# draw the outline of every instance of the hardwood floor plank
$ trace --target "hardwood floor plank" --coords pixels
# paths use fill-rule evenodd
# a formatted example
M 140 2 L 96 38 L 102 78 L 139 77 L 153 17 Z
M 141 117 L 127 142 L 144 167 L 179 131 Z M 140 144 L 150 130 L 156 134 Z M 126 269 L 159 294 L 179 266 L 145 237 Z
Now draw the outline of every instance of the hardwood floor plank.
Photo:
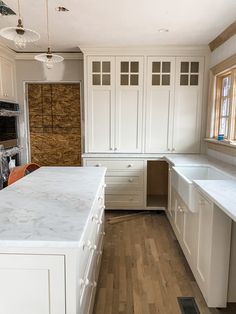
M 154 213 L 144 215 L 139 218 L 112 225 L 107 223 L 105 224 L 106 234 L 103 255 L 93 314 L 181 314 L 177 300 L 177 297 L 184 296 L 190 296 L 194 297 L 199 308 L 201 314 L 236 314 L 236 304 L 231 305 L 226 309 L 209 309 L 207 306 L 173 232 L 165 214 L 152 212 Z M 121 214 L 113 211 L 106 213 L 106 218 L 116 216 Z

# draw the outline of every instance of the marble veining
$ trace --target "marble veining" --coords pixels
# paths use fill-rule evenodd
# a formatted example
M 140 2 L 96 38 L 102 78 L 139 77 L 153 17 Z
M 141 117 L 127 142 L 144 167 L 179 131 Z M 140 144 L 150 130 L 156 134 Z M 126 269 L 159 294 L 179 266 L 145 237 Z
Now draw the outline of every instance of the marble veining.
M 106 169 L 105 168 L 83 167 L 43 167 L 20 180 L 14 184 L 0 191 L 0 246 L 21 246 L 65 247 L 78 247 L 81 236 L 93 205 L 98 196 L 99 190 L 102 184 Z

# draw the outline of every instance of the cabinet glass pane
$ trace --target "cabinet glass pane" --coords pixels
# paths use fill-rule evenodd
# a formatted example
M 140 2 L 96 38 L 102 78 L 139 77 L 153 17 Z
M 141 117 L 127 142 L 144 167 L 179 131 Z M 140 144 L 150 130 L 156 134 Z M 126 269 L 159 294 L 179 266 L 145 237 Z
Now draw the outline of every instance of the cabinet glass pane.
M 126 75 L 122 74 L 121 76 L 120 85 L 129 85 L 129 75 L 128 74 Z
M 170 85 L 170 75 L 169 74 L 166 74 L 162 75 L 162 85 L 167 86 L 165 85 Z
M 170 62 L 162 62 L 162 72 L 165 73 L 170 73 Z
M 103 74 L 102 77 L 102 85 L 110 85 L 110 75 L 108 74 Z
M 102 62 L 102 72 L 105 72 L 110 73 L 110 62 Z
M 152 84 L 153 86 L 158 85 L 160 85 L 160 75 L 152 75 Z
M 198 73 L 199 71 L 199 62 L 191 62 L 191 73 Z
M 160 62 L 152 62 L 152 72 L 155 73 L 160 73 Z
M 188 75 L 181 75 L 180 78 L 180 85 L 188 85 Z
M 93 85 L 100 85 L 101 84 L 100 75 L 101 74 L 93 74 Z
M 129 62 L 123 62 L 125 61 L 121 62 L 121 72 L 124 73 L 128 73 L 129 71 Z
M 95 72 L 100 72 L 101 70 L 100 62 L 94 61 L 92 63 L 92 71 Z
M 190 85 L 198 85 L 198 75 L 191 75 L 190 78 Z
M 181 62 L 181 73 L 188 73 L 189 71 L 189 62 Z
M 134 73 L 138 73 L 139 71 L 139 62 L 131 62 L 131 72 Z
M 138 75 L 134 74 L 131 74 L 130 79 L 130 85 L 138 85 Z

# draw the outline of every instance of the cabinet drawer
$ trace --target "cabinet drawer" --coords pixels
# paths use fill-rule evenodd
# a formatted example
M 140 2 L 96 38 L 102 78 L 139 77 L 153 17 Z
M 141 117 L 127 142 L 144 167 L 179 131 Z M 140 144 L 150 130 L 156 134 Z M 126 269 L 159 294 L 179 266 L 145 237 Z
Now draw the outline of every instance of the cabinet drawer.
M 95 160 L 86 160 L 86 166 L 106 167 L 109 170 L 143 170 L 144 166 L 144 161 L 142 160 L 108 160 L 99 159 Z
M 107 189 L 111 189 L 109 188 L 120 190 L 125 189 L 143 189 L 143 175 L 138 174 L 130 172 L 128 172 L 128 176 L 126 172 L 122 173 L 120 172 L 116 174 L 113 172 L 112 174 L 108 174 L 106 178 Z
M 128 208 L 130 207 L 132 208 L 136 206 L 137 207 L 143 206 L 143 193 L 139 193 L 141 194 L 106 194 L 105 199 L 106 206 L 109 208 L 115 208 L 119 209 L 119 207 L 124 207 L 124 206 Z

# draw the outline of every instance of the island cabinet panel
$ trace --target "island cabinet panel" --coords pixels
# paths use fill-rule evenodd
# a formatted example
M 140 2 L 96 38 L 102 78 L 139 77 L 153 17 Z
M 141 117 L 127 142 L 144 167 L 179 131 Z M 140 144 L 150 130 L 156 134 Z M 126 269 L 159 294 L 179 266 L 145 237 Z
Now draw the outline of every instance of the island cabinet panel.
M 65 314 L 65 289 L 64 266 L 64 256 L 34 255 L 0 254 L 0 313 L 9 314 Z

